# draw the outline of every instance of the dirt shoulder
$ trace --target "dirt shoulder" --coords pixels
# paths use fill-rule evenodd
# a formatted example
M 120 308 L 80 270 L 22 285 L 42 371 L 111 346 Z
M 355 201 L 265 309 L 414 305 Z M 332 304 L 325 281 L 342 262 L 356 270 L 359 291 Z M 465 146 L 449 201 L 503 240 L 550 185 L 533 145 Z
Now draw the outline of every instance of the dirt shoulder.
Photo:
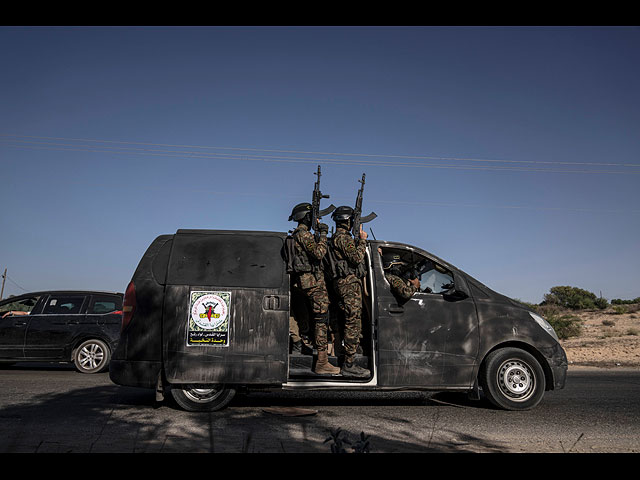
M 604 310 L 595 310 L 572 312 L 572 314 L 579 318 L 582 326 L 581 335 L 560 341 L 567 354 L 570 367 L 625 368 L 640 369 L 640 312 L 636 311 L 629 313 L 618 313 L 612 306 Z

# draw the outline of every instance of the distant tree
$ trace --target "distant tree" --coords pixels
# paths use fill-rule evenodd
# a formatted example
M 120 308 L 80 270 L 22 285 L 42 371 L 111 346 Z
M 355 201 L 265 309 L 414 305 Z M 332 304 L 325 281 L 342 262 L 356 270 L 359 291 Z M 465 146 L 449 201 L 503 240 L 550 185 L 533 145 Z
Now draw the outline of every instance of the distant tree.
M 633 304 L 640 303 L 640 296 L 636 298 L 631 300 L 613 299 L 611 300 L 611 304 L 614 305 L 620 305 Z
M 561 306 L 572 310 L 583 309 L 592 309 L 596 308 L 603 309 L 608 306 L 607 300 L 601 297 L 599 298 L 593 293 L 580 288 L 568 286 L 556 286 L 551 288 L 549 293 L 545 294 L 543 303 L 548 304 Z

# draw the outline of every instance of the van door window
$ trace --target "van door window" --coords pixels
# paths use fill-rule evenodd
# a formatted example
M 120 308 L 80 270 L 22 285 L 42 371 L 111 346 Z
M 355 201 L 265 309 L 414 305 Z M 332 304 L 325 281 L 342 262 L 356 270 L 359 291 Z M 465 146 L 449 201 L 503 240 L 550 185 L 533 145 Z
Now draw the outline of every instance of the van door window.
M 392 265 L 385 270 L 385 274 L 390 273 L 398 276 L 407 281 L 417 277 L 420 282 L 420 291 L 426 293 L 441 294 L 453 288 L 454 282 L 453 274 L 444 267 L 428 258 L 409 250 L 389 248 L 379 248 L 379 252 L 383 259 L 383 264 Z M 389 261 L 393 257 L 393 262 Z
M 423 272 L 420 276 L 421 288 L 423 292 L 438 294 L 443 293 L 453 288 L 454 282 L 452 274 L 443 267 L 433 262 L 425 264 Z

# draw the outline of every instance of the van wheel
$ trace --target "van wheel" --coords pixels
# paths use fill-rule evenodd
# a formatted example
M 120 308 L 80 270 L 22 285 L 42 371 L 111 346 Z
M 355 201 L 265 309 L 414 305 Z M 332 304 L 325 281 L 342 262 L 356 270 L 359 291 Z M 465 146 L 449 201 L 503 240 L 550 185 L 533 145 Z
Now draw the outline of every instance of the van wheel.
M 110 350 L 106 343 L 97 339 L 92 339 L 84 342 L 77 347 L 73 354 L 73 361 L 76 368 L 79 372 L 88 374 L 99 373 L 105 370 L 108 366 L 110 359 Z
M 485 395 L 491 403 L 500 408 L 507 410 L 528 410 L 538 405 L 544 396 L 545 388 L 545 378 L 543 370 L 538 361 L 532 355 L 525 351 L 517 348 L 503 348 L 490 353 L 487 357 L 479 375 L 479 380 Z
M 171 394 L 178 405 L 187 411 L 197 412 L 202 411 L 215 411 L 220 410 L 227 406 L 235 396 L 237 390 L 220 385 L 204 385 L 195 387 L 183 388 L 171 386 Z

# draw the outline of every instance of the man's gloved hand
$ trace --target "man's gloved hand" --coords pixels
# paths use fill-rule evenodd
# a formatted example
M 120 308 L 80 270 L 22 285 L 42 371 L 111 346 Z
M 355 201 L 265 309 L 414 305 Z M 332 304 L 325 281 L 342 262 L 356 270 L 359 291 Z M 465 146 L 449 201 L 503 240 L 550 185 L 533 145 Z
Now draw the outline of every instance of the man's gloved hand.
M 317 229 L 318 232 L 322 235 L 327 235 L 328 233 L 328 225 L 324 223 L 319 223 Z

